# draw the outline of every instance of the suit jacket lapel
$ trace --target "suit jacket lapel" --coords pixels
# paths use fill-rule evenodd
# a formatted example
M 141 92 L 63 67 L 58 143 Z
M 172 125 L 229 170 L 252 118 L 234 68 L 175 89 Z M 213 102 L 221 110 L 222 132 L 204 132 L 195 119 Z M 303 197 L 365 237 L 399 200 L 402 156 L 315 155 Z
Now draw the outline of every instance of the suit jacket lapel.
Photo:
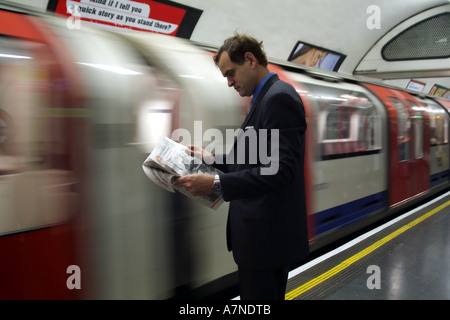
M 257 98 L 253 103 L 251 106 L 250 110 L 245 119 L 240 129 L 244 129 L 256 111 L 258 104 L 264 96 L 275 81 L 279 80 L 278 74 L 277 76 L 276 74 L 274 75 L 268 79 Z

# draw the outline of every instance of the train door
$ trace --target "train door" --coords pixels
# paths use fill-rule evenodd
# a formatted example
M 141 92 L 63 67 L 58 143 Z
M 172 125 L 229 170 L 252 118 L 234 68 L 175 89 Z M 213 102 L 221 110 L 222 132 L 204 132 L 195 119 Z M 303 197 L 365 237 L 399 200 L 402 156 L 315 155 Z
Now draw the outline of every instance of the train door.
M 392 196 L 391 201 L 391 205 L 409 198 L 413 195 L 413 183 L 414 179 L 412 167 L 412 162 L 410 158 L 411 148 L 411 119 L 408 108 L 389 90 L 387 91 L 391 94 L 387 98 L 392 102 L 396 115 L 396 120 L 392 119 L 390 125 L 395 126 L 397 130 L 393 140 L 396 140 L 396 144 L 392 144 L 390 147 L 391 159 L 391 172 L 390 176 L 392 180 L 391 191 Z
M 427 133 L 427 119 L 419 103 L 411 96 L 392 89 L 366 84 L 366 86 L 376 94 L 383 102 L 386 107 L 389 119 L 389 205 L 393 206 L 426 190 L 430 187 L 426 180 L 429 173 L 428 154 L 426 146 L 427 141 L 426 137 Z
M 436 163 L 438 167 L 440 163 L 438 159 L 447 159 L 447 174 L 442 174 L 439 182 L 439 177 L 432 179 L 432 186 L 433 184 L 433 180 L 435 180 L 434 184 L 446 183 L 450 183 L 450 154 L 449 141 L 450 129 L 449 124 L 450 102 L 449 100 L 437 99 L 438 102 L 445 108 L 447 112 L 445 115 L 443 114 L 442 124 L 444 128 L 441 129 L 441 134 L 443 143 L 446 147 L 447 150 L 444 149 L 439 155 L 439 151 L 435 153 L 436 157 Z M 436 124 L 436 130 L 438 128 Z M 431 169 L 433 166 L 431 163 Z M 433 172 L 430 173 L 433 174 Z
M 429 146 L 429 182 L 431 188 L 442 186 L 448 183 L 450 175 L 449 167 L 449 115 L 441 106 L 431 99 L 417 99 L 425 106 L 429 119 L 429 136 L 428 140 Z M 444 101 L 439 101 L 444 105 Z
M 408 110 L 410 117 L 410 125 L 411 123 L 410 136 L 411 146 L 409 156 L 411 169 L 410 176 L 412 194 L 409 196 L 414 196 L 426 191 L 430 188 L 429 171 L 430 173 L 429 154 L 430 149 L 429 144 L 429 119 L 425 107 L 412 96 L 409 93 L 392 90 Z

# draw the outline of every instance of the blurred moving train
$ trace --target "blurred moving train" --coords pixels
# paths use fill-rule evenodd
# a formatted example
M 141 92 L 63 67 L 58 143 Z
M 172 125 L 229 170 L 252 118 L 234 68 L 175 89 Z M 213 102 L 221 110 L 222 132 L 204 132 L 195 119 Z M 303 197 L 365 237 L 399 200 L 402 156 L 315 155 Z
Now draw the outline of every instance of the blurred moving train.
M 23 14 L 0 8 L 0 299 L 166 299 L 176 297 L 182 287 L 190 292 L 200 292 L 204 288 L 218 288 L 234 278 L 236 267 L 225 243 L 226 203 L 215 212 L 178 194 L 172 194 L 153 184 L 144 174 L 141 165 L 158 140 L 178 128 L 194 131 L 194 121 L 201 121 L 202 129 L 214 128 L 223 131 L 238 128 L 244 118 L 246 102 L 230 89 L 205 48 L 177 38 L 141 33 L 115 33 L 83 26 L 79 29 L 68 29 L 66 20 L 52 16 Z M 272 61 L 270 68 L 295 87 L 304 101 L 308 123 L 306 165 L 308 221 L 311 249 L 316 249 L 449 186 L 449 102 L 339 75 Z M 199 132 L 195 145 L 208 145 Z M 226 141 L 214 141 L 227 149 Z

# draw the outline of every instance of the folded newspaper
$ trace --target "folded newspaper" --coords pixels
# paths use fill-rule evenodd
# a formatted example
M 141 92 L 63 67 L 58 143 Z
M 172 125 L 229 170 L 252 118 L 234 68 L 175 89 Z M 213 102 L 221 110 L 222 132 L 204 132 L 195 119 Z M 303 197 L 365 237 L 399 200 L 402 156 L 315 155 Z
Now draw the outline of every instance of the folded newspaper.
M 220 192 L 215 191 L 211 194 L 207 196 L 194 196 L 183 187 L 176 185 L 174 181 L 175 177 L 198 173 L 202 173 L 215 175 L 222 172 L 206 164 L 200 159 L 194 156 L 190 155 L 190 150 L 185 146 L 166 137 L 163 137 L 144 162 L 142 166 L 145 173 L 153 182 L 171 192 L 177 191 L 192 199 L 194 199 L 211 208 L 216 209 L 224 202 Z

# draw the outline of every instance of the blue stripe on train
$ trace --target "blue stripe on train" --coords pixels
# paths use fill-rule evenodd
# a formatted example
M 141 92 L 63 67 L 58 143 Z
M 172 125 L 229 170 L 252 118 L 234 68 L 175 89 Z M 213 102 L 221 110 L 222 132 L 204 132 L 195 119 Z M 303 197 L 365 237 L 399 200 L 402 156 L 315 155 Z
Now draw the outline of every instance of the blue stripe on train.
M 386 190 L 381 192 L 332 208 L 319 212 L 315 214 L 315 219 L 317 230 L 317 235 L 329 231 L 333 229 L 351 224 L 375 212 L 385 208 L 388 206 L 388 191 Z
M 434 187 L 441 184 L 449 182 L 450 178 L 450 170 L 445 170 L 438 173 L 434 174 L 430 176 L 430 181 L 431 187 Z

